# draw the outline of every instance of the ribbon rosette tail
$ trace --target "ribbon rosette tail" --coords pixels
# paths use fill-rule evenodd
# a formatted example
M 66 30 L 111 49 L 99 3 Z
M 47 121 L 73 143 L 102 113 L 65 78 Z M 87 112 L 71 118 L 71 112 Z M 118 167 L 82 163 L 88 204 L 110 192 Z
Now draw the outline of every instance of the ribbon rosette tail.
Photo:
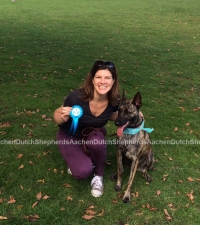
M 73 134 L 76 132 L 78 125 L 79 118 L 83 115 L 83 111 L 81 107 L 77 105 L 74 105 L 72 108 L 71 112 L 70 110 L 70 115 L 72 119 L 72 123 L 70 129 L 69 133 L 70 132 L 73 132 Z

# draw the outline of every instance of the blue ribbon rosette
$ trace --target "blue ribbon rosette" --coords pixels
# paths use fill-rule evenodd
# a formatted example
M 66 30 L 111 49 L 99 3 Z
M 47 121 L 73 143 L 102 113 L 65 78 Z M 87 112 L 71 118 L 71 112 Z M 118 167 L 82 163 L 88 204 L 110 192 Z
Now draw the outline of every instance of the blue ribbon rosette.
M 83 115 L 83 109 L 78 105 L 74 105 L 72 108 L 71 112 L 70 110 L 70 115 L 72 118 L 72 122 L 69 133 L 72 132 L 73 132 L 73 134 L 75 133 L 78 126 L 78 122 L 79 118 Z

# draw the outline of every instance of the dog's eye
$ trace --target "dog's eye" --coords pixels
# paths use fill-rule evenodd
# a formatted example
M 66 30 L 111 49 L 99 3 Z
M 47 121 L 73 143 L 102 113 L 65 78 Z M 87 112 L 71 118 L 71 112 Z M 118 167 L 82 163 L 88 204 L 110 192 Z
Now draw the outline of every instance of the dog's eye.
M 127 108 L 123 111 L 127 114 L 130 114 L 132 111 L 128 108 Z

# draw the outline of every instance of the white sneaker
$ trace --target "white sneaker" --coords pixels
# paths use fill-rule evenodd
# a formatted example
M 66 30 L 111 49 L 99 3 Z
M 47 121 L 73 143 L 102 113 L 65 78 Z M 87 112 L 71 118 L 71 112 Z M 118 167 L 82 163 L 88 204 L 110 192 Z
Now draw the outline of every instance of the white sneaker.
M 95 197 L 100 197 L 103 193 L 104 186 L 103 185 L 103 176 L 94 176 L 94 177 L 91 182 L 92 190 L 91 189 L 91 194 Z

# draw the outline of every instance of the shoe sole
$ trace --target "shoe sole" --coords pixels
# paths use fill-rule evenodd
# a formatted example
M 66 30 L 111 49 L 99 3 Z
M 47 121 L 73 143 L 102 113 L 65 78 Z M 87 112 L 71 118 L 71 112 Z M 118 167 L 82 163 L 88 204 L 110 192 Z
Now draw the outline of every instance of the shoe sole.
M 91 191 L 92 196 L 94 197 L 98 197 L 102 196 L 104 192 L 103 192 L 99 195 L 95 194 Z

